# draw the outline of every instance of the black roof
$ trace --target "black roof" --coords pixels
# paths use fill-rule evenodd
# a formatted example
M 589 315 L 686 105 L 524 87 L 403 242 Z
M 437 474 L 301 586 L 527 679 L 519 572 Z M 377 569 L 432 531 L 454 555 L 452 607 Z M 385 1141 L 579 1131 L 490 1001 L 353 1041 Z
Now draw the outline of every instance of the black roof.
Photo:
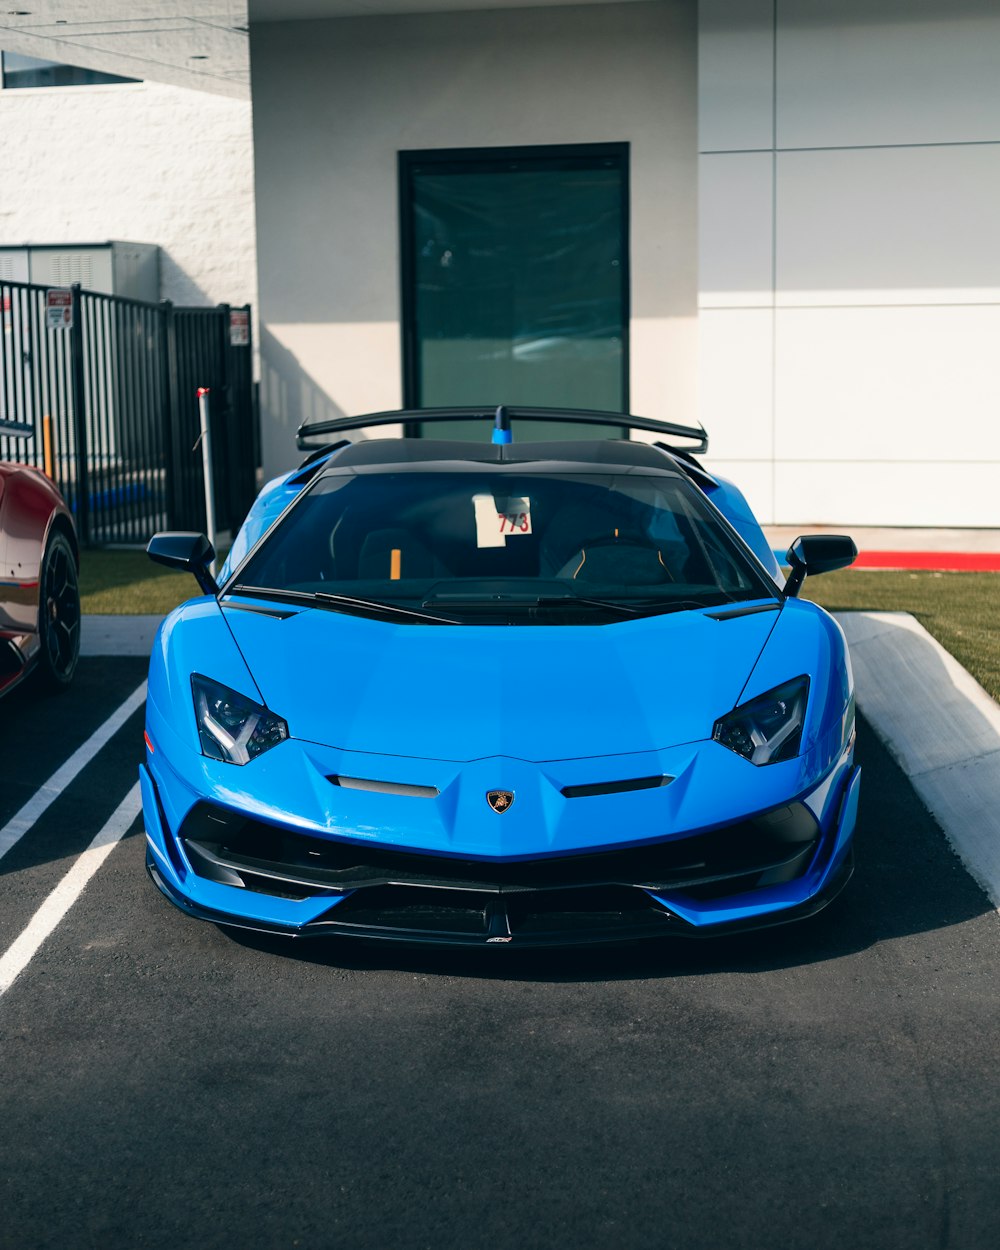
M 544 463 L 548 466 L 584 466 L 592 471 L 596 469 L 650 468 L 663 472 L 679 472 L 673 456 L 653 445 L 621 439 L 529 442 L 502 444 L 483 442 L 405 438 L 388 439 L 368 439 L 348 444 L 330 459 L 327 466 L 331 472 L 344 467 L 404 466 L 416 469 L 422 465 L 437 469 L 477 464 L 529 466 Z

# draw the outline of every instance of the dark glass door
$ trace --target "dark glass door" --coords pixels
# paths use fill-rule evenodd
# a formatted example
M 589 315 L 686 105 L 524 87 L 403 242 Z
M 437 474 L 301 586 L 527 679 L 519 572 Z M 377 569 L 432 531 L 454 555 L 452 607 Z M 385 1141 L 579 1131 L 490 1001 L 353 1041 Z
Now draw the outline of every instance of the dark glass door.
M 628 237 L 628 146 L 619 144 L 588 147 L 467 150 L 400 154 L 403 261 L 404 384 L 406 407 L 527 405 L 627 411 Z M 527 422 L 516 437 L 549 438 L 556 430 Z M 580 436 L 610 437 L 609 431 L 579 426 Z M 449 437 L 468 432 L 448 426 Z

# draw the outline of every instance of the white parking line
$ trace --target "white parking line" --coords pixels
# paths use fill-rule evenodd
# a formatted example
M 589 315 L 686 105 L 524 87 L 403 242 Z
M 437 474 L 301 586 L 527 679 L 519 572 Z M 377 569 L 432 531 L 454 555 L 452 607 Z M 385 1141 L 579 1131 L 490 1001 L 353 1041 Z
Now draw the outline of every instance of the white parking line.
M 146 700 L 147 682 L 143 681 L 127 700 L 74 752 L 0 831 L 0 860 L 16 844 L 124 723 Z
M 84 889 L 88 882 L 130 827 L 141 809 L 141 786 L 137 781 L 110 818 L 37 911 L 25 929 L 0 960 L 0 997 L 8 990 Z

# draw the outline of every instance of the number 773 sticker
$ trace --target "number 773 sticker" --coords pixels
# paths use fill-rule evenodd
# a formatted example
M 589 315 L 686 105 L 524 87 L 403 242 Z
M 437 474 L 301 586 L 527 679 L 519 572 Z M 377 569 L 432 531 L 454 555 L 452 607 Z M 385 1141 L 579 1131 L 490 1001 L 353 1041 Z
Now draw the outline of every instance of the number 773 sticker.
M 484 494 L 473 496 L 478 547 L 504 547 L 509 537 L 532 534 L 530 498 L 526 497 L 502 499 Z

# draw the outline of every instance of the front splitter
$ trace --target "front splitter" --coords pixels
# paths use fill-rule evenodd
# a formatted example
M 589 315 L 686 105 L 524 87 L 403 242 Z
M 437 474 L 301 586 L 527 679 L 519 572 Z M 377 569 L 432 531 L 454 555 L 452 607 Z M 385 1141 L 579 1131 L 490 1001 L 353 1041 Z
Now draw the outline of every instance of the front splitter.
M 538 934 L 489 934 L 475 935 L 351 924 L 330 919 L 328 915 L 298 927 L 239 918 L 195 904 L 174 889 L 159 871 L 155 861 L 147 850 L 146 862 L 147 872 L 156 886 L 172 903 L 189 916 L 225 927 L 289 938 L 345 937 L 366 940 L 400 942 L 413 945 L 476 948 L 490 946 L 516 949 L 608 945 L 650 940 L 663 937 L 714 938 L 782 925 L 811 917 L 828 905 L 845 887 L 854 872 L 853 851 L 849 852 L 836 872 L 814 896 L 789 908 L 710 926 L 694 925 L 664 908 L 651 907 L 642 924 L 623 923 L 620 929 L 595 931 L 577 930 Z

